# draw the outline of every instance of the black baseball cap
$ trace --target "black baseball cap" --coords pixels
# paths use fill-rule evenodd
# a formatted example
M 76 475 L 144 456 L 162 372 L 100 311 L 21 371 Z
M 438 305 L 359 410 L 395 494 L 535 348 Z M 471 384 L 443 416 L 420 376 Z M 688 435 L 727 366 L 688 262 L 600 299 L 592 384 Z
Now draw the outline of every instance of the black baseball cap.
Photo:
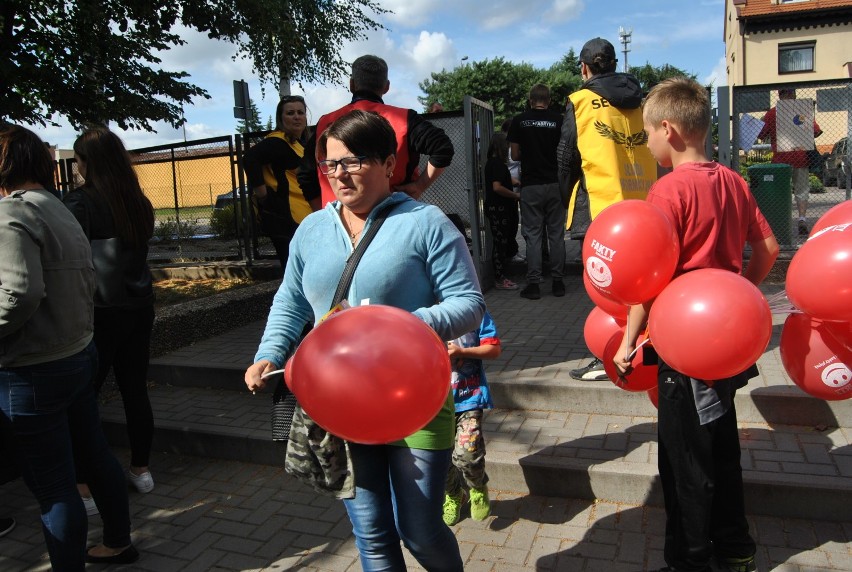
M 595 59 L 599 57 L 601 61 L 597 64 L 605 64 L 609 62 L 617 62 L 615 50 L 612 44 L 605 39 L 598 37 L 585 42 L 579 56 L 580 61 L 587 64 L 596 64 Z

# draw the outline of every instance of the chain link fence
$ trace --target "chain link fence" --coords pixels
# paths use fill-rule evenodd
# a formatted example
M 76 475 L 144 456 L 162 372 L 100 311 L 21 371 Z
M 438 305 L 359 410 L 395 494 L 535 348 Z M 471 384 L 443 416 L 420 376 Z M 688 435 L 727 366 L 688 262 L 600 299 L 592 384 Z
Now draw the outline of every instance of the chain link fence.
M 794 249 L 806 240 L 813 223 L 831 207 L 850 198 L 849 142 L 852 135 L 852 82 L 847 80 L 733 87 L 731 103 L 732 118 L 731 155 L 732 167 L 738 170 L 748 182 L 762 211 L 768 220 L 782 249 Z
M 231 259 L 276 259 L 275 250 L 269 239 L 261 234 L 251 206 L 251 195 L 242 166 L 243 153 L 265 137 L 269 131 L 262 131 L 130 150 L 130 155 L 143 191 L 153 204 L 156 218 L 153 238 L 150 243 L 149 260 L 153 262 L 186 262 Z M 486 151 L 493 133 L 493 111 L 489 105 L 467 97 L 464 112 L 444 112 L 424 115 L 426 119 L 445 131 L 454 145 L 455 153 L 452 163 L 424 194 L 421 200 L 439 207 L 465 232 L 482 284 L 490 283 L 490 236 L 483 212 L 484 191 L 483 172 Z M 55 173 L 57 190 L 63 195 L 82 184 L 74 159 L 57 160 Z M 420 170 L 425 170 L 428 157 L 422 156 Z

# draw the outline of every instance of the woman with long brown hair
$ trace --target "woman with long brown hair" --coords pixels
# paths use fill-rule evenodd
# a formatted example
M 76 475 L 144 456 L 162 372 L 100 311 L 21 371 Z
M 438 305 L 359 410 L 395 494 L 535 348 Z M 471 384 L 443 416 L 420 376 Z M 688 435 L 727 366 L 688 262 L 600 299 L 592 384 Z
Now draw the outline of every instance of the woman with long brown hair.
M 105 128 L 94 128 L 83 133 L 73 144 L 78 171 L 85 181 L 83 186 L 69 193 L 64 202 L 80 223 L 91 244 L 97 284 L 95 296 L 94 339 L 99 355 L 99 366 L 94 379 L 94 389 L 98 392 L 112 368 L 124 404 L 131 455 L 128 479 L 140 493 L 150 492 L 155 486 L 148 467 L 154 426 L 152 410 L 147 389 L 150 341 L 154 318 L 152 279 L 147 263 L 148 243 L 154 229 L 154 212 L 150 201 L 143 193 L 127 152 L 119 137 Z

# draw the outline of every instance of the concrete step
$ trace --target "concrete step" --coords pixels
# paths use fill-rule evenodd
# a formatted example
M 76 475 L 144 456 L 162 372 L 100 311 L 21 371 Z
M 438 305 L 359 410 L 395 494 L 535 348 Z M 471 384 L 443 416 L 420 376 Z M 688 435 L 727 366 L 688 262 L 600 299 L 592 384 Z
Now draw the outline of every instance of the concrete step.
M 655 410 L 644 392 L 638 393 L 624 390 L 607 381 L 576 381 L 565 375 L 551 379 L 546 376 L 528 376 L 524 372 L 500 370 L 488 363 L 488 377 L 495 404 L 502 408 L 529 411 L 543 410 L 575 413 L 655 417 Z M 736 395 L 737 418 L 743 422 L 820 427 L 850 427 L 852 423 L 852 399 L 830 402 L 810 397 L 794 385 L 774 385 L 764 383 L 762 374 Z M 152 360 L 148 378 L 171 385 L 185 387 L 207 387 L 236 391 L 244 391 L 243 373 L 250 360 L 239 366 L 227 361 L 223 363 L 213 362 L 204 366 L 170 355 Z
M 528 494 L 661 506 L 662 502 L 656 467 L 656 425 L 651 404 L 647 403 L 643 414 L 622 415 L 541 410 L 498 409 L 488 413 L 485 425 L 488 469 L 493 489 Z M 843 521 L 852 513 L 852 489 L 848 486 L 852 475 L 852 448 L 846 429 L 814 430 L 811 426 L 773 425 L 743 421 L 740 426 L 747 505 L 749 514 Z M 216 388 L 183 387 L 154 383 L 150 392 L 155 414 L 154 450 L 159 451 L 279 466 L 283 463 L 284 444 L 270 441 L 270 395 Z M 101 406 L 105 430 L 112 444 L 127 446 L 121 400 L 117 397 Z M 638 403 L 644 396 L 631 396 Z

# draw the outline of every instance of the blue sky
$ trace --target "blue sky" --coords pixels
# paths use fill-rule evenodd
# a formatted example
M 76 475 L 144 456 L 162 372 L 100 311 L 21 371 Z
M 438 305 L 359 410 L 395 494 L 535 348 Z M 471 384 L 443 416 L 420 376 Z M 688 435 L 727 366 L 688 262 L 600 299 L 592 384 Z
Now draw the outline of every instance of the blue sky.
M 389 61 L 391 88 L 385 99 L 387 103 L 422 110 L 416 97 L 423 95 L 418 86 L 431 72 L 463 65 L 463 56 L 469 62 L 502 57 L 509 61 L 530 63 L 538 67 L 548 67 L 573 48 L 578 55 L 584 41 L 600 35 L 612 42 L 618 52 L 620 72 L 624 61 L 618 34 L 620 26 L 633 31 L 627 58 L 629 65 L 670 64 L 696 75 L 701 82 L 724 86 L 724 0 L 493 0 L 489 2 L 466 0 L 378 0 L 379 4 L 395 13 L 381 17 L 386 29 L 372 32 L 367 40 L 344 45 L 342 56 L 347 62 L 369 52 Z M 243 79 L 249 82 L 251 96 L 257 104 L 264 122 L 274 112 L 278 97 L 275 89 L 267 84 L 265 99 L 248 60 L 231 60 L 236 53 L 232 45 L 211 40 L 200 34 L 187 30 L 182 34 L 189 44 L 161 54 L 164 69 L 189 72 L 191 81 L 209 91 L 211 100 L 200 99 L 185 109 L 187 140 L 232 134 L 238 121 L 233 118 L 233 79 Z M 309 122 L 349 101 L 348 89 L 342 85 L 292 85 L 292 92 L 305 95 L 309 109 Z M 129 149 L 184 140 L 184 130 L 158 123 L 158 134 L 137 131 L 119 132 Z M 35 129 L 44 140 L 68 149 L 77 134 L 62 120 L 62 126 Z

